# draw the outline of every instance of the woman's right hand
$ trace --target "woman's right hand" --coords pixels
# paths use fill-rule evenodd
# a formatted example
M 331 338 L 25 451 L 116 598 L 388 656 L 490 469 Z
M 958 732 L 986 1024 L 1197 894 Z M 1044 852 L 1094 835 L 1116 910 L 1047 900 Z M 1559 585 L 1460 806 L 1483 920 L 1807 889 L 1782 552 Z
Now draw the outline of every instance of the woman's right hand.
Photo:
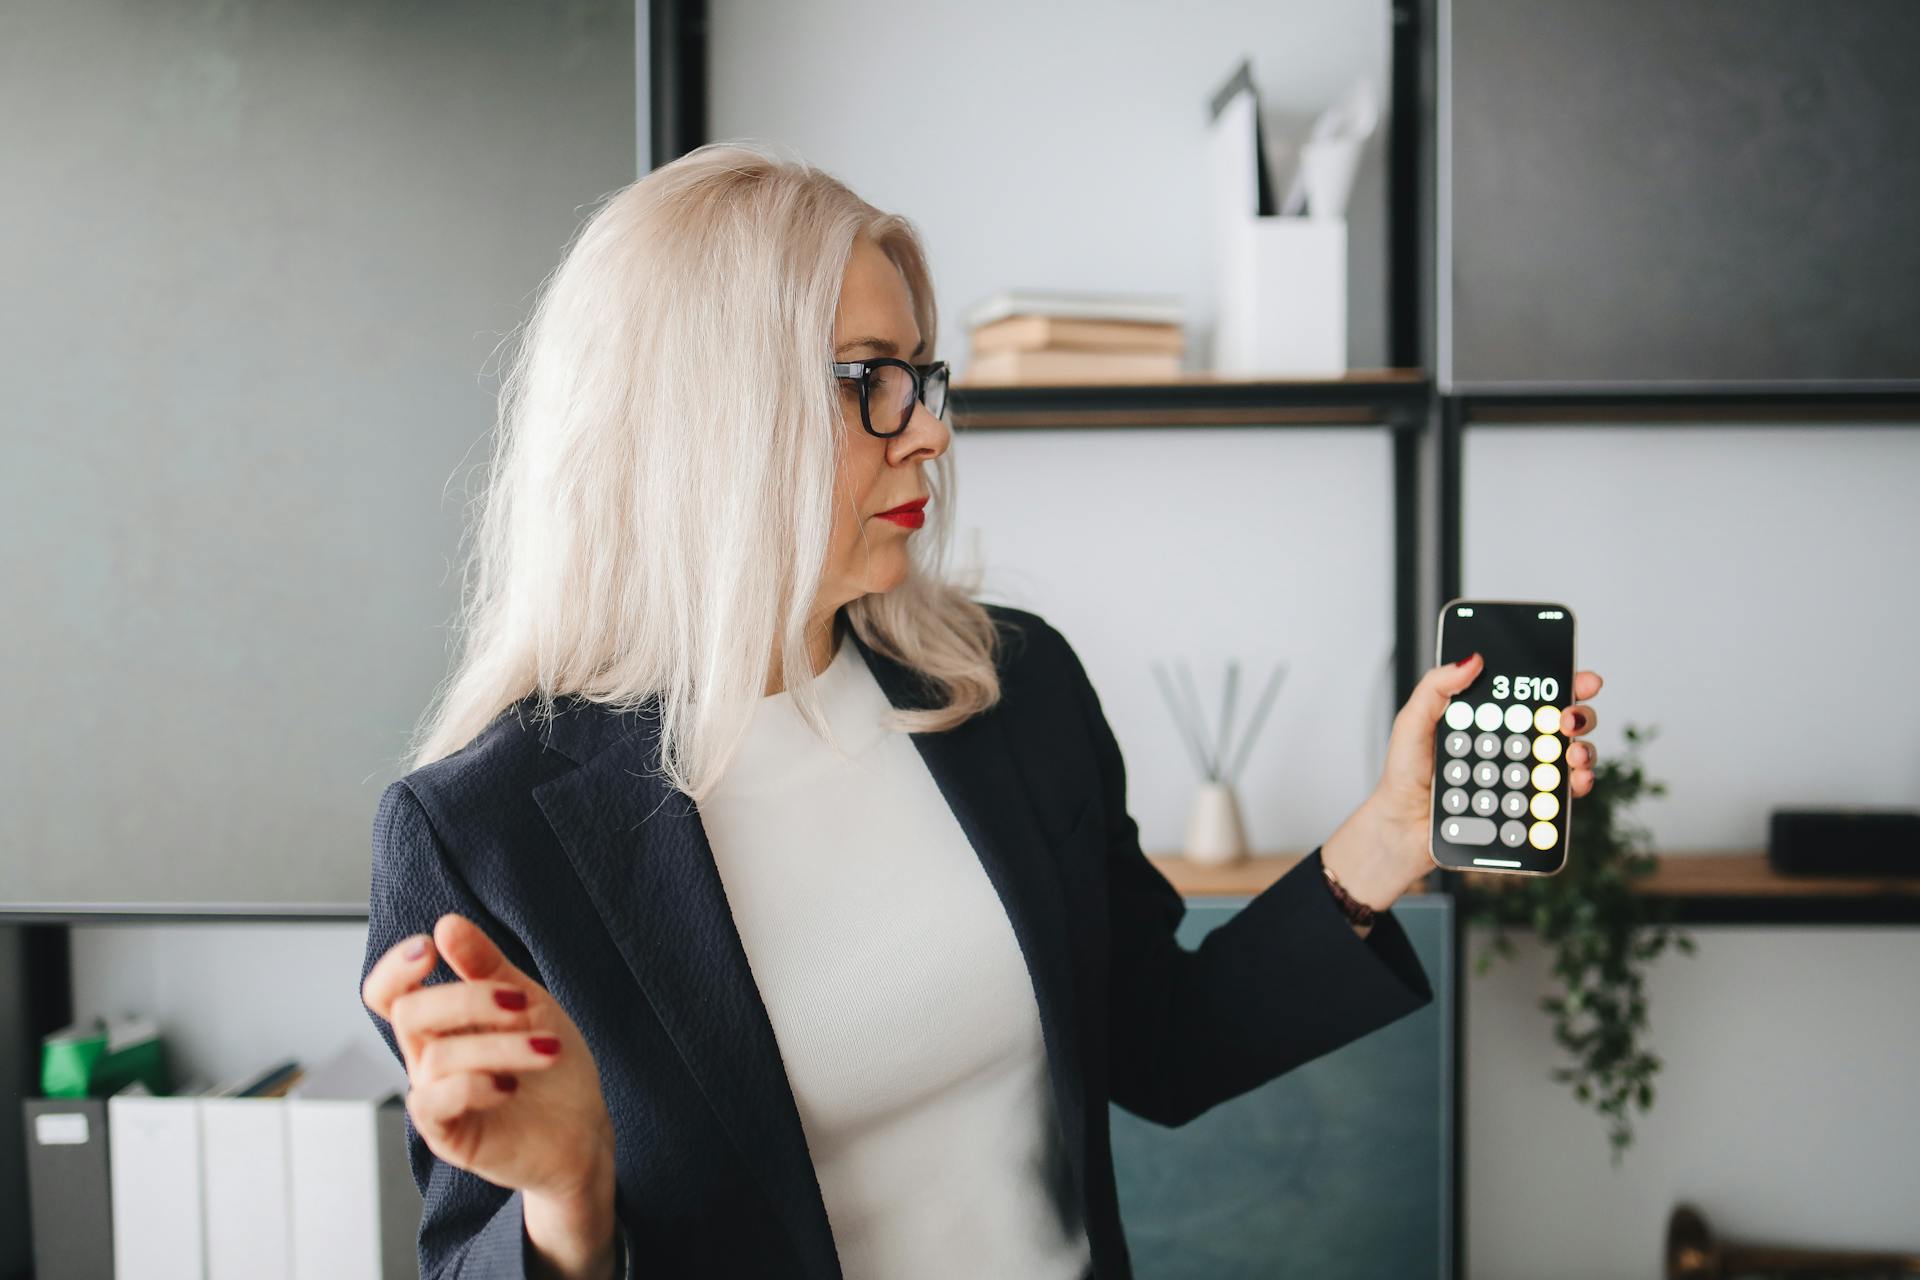
M 438 1158 L 501 1186 L 554 1205 L 581 1206 L 602 1202 L 611 1211 L 614 1137 L 595 1062 L 575 1024 L 539 983 L 514 966 L 476 923 L 451 912 L 438 918 L 432 935 L 413 935 L 390 948 L 369 972 L 363 987 L 363 1003 L 391 1025 L 410 1080 L 406 1105 L 416 1130 Z M 460 981 L 421 985 L 442 956 Z

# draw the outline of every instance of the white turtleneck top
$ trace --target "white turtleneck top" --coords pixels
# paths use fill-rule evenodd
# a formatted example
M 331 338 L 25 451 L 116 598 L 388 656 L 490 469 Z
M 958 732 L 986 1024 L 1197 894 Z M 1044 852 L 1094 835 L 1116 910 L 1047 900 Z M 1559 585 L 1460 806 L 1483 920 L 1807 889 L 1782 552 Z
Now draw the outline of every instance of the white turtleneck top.
M 844 636 L 818 686 L 823 708 L 848 759 L 842 760 L 802 722 L 790 692 L 762 697 L 750 733 L 721 786 L 699 809 L 732 914 L 777 1040 L 847 1280 L 998 1276 L 1074 1280 L 1088 1271 L 1089 1245 L 1083 1228 L 1066 1229 L 1044 1179 L 1056 1118 L 1031 978 L 996 888 L 910 738 L 880 727 L 889 704 L 856 645 Z

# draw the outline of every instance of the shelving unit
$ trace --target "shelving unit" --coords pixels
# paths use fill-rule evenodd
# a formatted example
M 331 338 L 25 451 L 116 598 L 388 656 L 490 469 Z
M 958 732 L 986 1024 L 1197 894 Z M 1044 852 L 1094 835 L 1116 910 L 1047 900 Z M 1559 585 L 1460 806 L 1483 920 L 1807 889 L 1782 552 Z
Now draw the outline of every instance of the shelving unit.
M 1412 369 L 1355 370 L 1342 377 L 1326 379 L 1234 378 L 1196 372 L 1175 382 L 1093 385 L 952 387 L 949 410 L 956 432 L 1125 429 L 1238 428 L 1388 429 L 1392 435 L 1391 492 L 1393 565 L 1394 681 L 1397 699 L 1404 700 L 1422 665 L 1418 642 L 1423 630 L 1419 600 L 1419 445 L 1434 404 L 1433 383 L 1423 370 Z

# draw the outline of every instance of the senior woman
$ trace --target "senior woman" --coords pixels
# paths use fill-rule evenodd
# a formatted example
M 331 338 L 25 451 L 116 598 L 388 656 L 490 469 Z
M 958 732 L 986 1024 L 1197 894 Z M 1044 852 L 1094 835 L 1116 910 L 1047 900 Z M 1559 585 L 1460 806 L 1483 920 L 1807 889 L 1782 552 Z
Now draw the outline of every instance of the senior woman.
M 1450 695 L 1479 675 L 1480 658 L 1426 672 L 1395 720 L 1380 784 L 1323 844 L 1192 951 L 1174 940 L 1184 901 L 1141 852 L 1117 742 L 1068 641 L 1035 613 L 976 601 L 938 569 L 951 509 L 950 442 L 929 272 L 912 224 L 869 206 L 828 175 L 764 149 L 710 144 L 620 190 L 590 218 L 539 298 L 508 375 L 455 669 L 422 723 L 411 772 L 384 790 L 376 814 L 363 1002 L 407 1073 L 408 1153 L 425 1204 L 417 1246 L 422 1277 L 1129 1277 L 1106 1124 L 1109 1102 L 1170 1127 L 1423 1006 L 1432 993 L 1389 904 L 1425 871 L 1433 733 Z M 1591 746 L 1572 747 L 1575 795 L 1591 789 Z M 1569 730 L 1591 731 L 1592 710 L 1574 706 Z

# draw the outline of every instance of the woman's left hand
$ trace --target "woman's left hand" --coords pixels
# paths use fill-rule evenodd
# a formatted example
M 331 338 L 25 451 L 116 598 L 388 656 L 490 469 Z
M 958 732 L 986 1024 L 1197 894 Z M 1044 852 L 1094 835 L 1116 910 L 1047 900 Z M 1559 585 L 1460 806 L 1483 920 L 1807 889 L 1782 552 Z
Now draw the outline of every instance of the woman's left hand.
M 1476 652 L 1466 662 L 1433 667 L 1422 678 L 1393 722 L 1382 778 L 1372 794 L 1322 847 L 1322 860 L 1352 896 L 1371 907 L 1383 908 L 1434 868 L 1429 849 L 1436 729 L 1454 695 L 1470 686 L 1481 673 L 1485 659 Z M 1578 671 L 1573 680 L 1574 705 L 1562 709 L 1561 733 L 1578 740 L 1591 733 L 1598 720 L 1585 701 L 1597 695 L 1604 681 L 1595 671 Z M 1566 750 L 1572 795 L 1577 798 L 1591 791 L 1596 753 L 1591 742 L 1575 740 Z

